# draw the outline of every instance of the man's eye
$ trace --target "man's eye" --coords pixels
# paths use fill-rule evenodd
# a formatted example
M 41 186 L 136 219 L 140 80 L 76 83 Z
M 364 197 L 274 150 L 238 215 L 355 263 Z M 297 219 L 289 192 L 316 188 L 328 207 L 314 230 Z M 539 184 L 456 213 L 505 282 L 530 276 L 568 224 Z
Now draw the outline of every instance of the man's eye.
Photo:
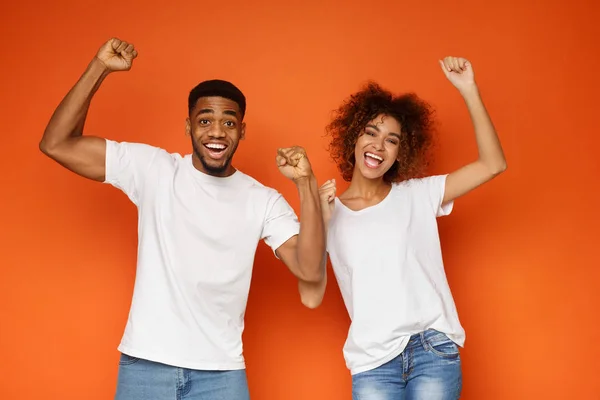
M 227 121 L 225 122 L 226 126 L 230 127 L 234 127 L 235 125 L 236 124 L 232 121 Z
M 199 120 L 199 122 L 201 125 L 205 125 L 209 123 L 210 122 L 206 119 L 203 119 Z

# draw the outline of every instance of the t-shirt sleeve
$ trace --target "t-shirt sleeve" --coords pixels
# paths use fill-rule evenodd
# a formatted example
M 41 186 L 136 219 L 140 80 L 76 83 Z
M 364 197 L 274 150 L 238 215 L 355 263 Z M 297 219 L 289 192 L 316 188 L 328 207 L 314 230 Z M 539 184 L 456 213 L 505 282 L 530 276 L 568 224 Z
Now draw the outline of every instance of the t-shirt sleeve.
M 423 195 L 427 197 L 434 213 L 435 213 L 436 217 L 441 217 L 449 215 L 453 211 L 454 201 L 452 201 L 442 204 L 443 196 L 444 198 L 446 179 L 448 175 L 435 175 L 437 176 L 432 176 L 422 179 L 422 183 L 424 191 Z
M 130 199 L 134 204 L 139 205 L 143 191 L 147 176 L 151 175 L 152 166 L 160 149 L 149 145 L 136 143 L 118 142 L 106 139 L 105 179 L 104 183 L 109 184 L 123 191 Z
M 292 208 L 281 194 L 277 193 L 270 200 L 266 214 L 261 237 L 270 248 L 275 252 L 281 245 L 294 236 L 299 234 L 300 226 L 297 216 Z

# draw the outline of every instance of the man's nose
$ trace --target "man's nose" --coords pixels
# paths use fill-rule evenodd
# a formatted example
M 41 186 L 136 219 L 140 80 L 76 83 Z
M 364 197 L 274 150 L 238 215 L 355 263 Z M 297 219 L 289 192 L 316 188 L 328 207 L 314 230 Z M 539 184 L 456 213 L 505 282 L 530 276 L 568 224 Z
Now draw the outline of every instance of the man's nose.
M 221 125 L 220 125 L 217 124 L 212 126 L 208 133 L 210 137 L 219 138 L 224 137 L 225 135 L 225 133 Z

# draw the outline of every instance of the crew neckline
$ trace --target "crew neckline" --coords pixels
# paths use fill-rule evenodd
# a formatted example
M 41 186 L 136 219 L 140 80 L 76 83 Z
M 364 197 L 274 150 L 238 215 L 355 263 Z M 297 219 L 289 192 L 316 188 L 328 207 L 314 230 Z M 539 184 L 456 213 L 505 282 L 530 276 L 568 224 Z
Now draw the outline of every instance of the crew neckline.
M 208 174 L 197 169 L 193 164 L 192 156 L 193 155 L 189 154 L 185 156 L 186 164 L 191 171 L 192 175 L 197 179 L 204 182 L 209 183 L 220 185 L 225 185 L 230 183 L 236 181 L 238 177 L 242 174 L 237 168 L 232 175 L 225 177 L 219 177 Z

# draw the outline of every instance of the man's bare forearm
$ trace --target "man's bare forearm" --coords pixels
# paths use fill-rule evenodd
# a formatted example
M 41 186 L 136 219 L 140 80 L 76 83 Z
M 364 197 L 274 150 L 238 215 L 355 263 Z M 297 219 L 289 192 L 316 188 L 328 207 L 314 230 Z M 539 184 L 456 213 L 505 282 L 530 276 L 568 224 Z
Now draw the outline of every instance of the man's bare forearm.
M 325 253 L 325 234 L 318 190 L 317 182 L 315 177 L 312 175 L 296 182 L 300 199 L 300 213 L 301 219 L 297 250 L 298 264 L 303 276 L 305 276 L 307 281 L 317 282 L 324 278 L 325 270 L 323 256 Z
M 98 58 L 94 57 L 79 80 L 63 99 L 52 116 L 46 128 L 40 144 L 40 149 L 45 152 L 49 152 L 55 147 L 69 139 L 83 135 L 83 129 L 91 101 L 94 95 L 109 72 L 105 65 Z

